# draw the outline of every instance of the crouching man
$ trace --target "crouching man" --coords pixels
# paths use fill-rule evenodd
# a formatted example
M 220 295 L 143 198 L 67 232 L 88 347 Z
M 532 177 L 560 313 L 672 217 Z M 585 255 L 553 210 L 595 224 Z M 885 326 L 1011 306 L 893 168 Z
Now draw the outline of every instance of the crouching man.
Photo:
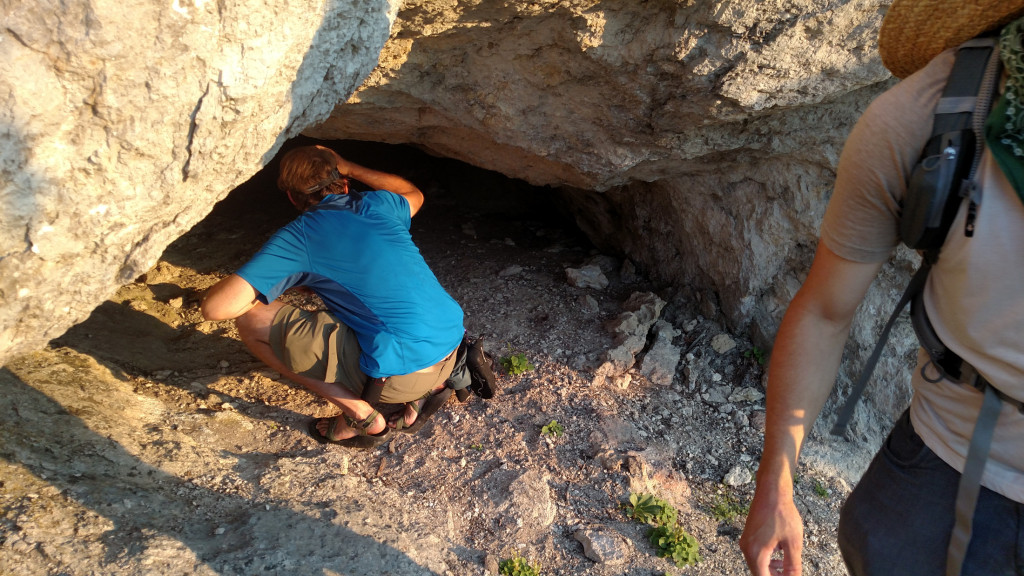
M 440 285 L 410 236 L 411 219 L 424 203 L 423 194 L 415 185 L 401 177 L 360 166 L 322 146 L 306 146 L 289 151 L 281 161 L 278 186 L 302 215 L 275 233 L 250 261 L 208 290 L 201 307 L 206 320 L 235 320 L 243 343 L 272 369 L 340 407 L 340 416 L 312 421 L 308 430 L 316 440 L 367 449 L 385 442 L 395 430 L 413 433 L 449 398 L 452 389 L 445 387 L 464 333 L 462 308 Z M 307 287 L 320 297 L 328 309 L 310 312 L 276 301 L 283 292 L 294 287 Z M 348 190 L 349 177 L 376 190 L 364 193 Z

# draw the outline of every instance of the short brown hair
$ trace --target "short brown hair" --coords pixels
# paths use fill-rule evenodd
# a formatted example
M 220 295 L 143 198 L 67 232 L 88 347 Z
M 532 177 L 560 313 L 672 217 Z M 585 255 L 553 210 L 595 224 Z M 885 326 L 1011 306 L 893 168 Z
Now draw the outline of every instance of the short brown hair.
M 280 189 L 290 195 L 293 201 L 300 210 L 304 210 L 315 204 L 329 194 L 343 194 L 347 192 L 347 180 L 340 175 L 337 170 L 338 157 L 333 151 L 317 146 L 303 146 L 287 152 L 281 159 L 277 184 Z

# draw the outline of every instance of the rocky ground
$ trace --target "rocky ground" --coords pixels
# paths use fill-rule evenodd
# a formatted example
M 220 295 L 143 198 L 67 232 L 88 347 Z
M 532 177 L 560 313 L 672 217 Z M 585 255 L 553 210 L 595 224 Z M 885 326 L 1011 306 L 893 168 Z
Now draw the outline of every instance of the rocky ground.
M 398 157 L 385 148 L 364 145 L 343 149 L 353 160 L 401 172 L 425 189 L 428 204 L 413 222 L 413 235 L 436 274 L 466 311 L 466 326 L 496 358 L 522 354 L 535 368 L 520 375 L 499 374 L 501 393 L 491 400 L 450 401 L 417 436 L 400 435 L 380 448 L 364 452 L 315 443 L 305 432 L 309 418 L 336 413 L 330 405 L 259 365 L 242 347 L 231 322 L 204 322 L 197 308 L 201 292 L 238 266 L 278 226 L 294 215 L 262 174 L 223 201 L 207 219 L 171 246 L 153 269 L 109 298 L 91 317 L 43 350 L 12 361 L 0 370 L 0 574 L 457 575 L 497 573 L 497 562 L 519 555 L 540 565 L 542 575 L 746 574 L 737 544 L 763 439 L 763 353 L 716 323 L 710 307 L 684 290 L 655 285 L 622 261 L 598 253 L 551 207 L 551 190 L 537 190 L 484 172 L 415 154 Z M 807 524 L 805 574 L 845 575 L 835 543 L 836 515 L 850 487 L 830 466 L 803 467 L 796 493 Z M 657 556 L 644 527 L 622 509 L 631 493 L 653 493 L 677 507 L 679 524 L 699 542 L 700 563 L 681 568 Z M 606 364 L 628 338 L 614 330 L 634 292 L 662 301 L 660 328 L 643 337 L 630 369 Z M 598 266 L 609 285 L 592 288 L 566 271 Z M 674 355 L 680 360 L 667 375 L 652 369 L 655 346 L 661 367 Z M 553 437 L 543 432 L 555 420 L 565 432 Z

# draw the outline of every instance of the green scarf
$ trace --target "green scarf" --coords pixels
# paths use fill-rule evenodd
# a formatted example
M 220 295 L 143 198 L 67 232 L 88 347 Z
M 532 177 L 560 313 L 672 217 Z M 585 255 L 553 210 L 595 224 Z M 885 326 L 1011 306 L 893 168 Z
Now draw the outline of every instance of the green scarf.
M 1005 90 L 988 117 L 985 126 L 985 139 L 996 161 L 1020 197 L 1024 202 L 1024 17 L 1004 26 L 1001 32 L 999 44 L 1000 56 L 1008 75 Z

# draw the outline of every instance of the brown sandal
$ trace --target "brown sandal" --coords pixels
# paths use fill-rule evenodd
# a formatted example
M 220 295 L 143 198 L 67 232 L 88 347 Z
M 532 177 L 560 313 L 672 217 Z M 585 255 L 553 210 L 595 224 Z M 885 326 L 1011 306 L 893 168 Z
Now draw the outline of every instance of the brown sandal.
M 310 421 L 308 428 L 310 435 L 320 443 L 329 443 L 347 447 L 363 449 L 376 447 L 388 440 L 394 430 L 386 426 L 384 430 L 377 434 L 368 434 L 367 429 L 372 427 L 380 413 L 375 410 L 365 419 L 360 421 L 343 414 L 341 415 L 348 426 L 358 430 L 358 435 L 338 440 L 333 439 L 335 429 L 338 422 L 338 416 L 327 419 L 314 419 Z M 327 430 L 327 435 L 320 433 L 317 424 L 324 420 L 330 420 Z

